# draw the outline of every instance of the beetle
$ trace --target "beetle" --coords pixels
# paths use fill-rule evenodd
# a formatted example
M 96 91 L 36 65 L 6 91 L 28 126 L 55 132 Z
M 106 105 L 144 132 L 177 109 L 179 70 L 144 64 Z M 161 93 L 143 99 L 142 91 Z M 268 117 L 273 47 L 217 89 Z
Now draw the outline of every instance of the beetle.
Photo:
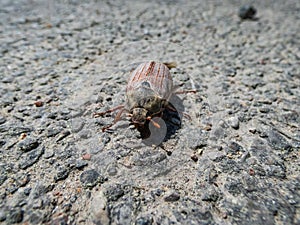
M 130 119 L 136 128 L 140 128 L 144 127 L 147 121 L 150 121 L 155 127 L 160 128 L 159 124 L 155 122 L 152 118 L 158 116 L 162 116 L 163 111 L 167 108 L 172 111 L 177 111 L 169 102 L 171 96 L 175 93 L 179 93 L 196 92 L 193 90 L 191 91 L 175 92 L 177 88 L 174 87 L 172 77 L 169 69 L 176 67 L 176 63 L 165 63 L 150 61 L 141 64 L 134 70 L 129 77 L 126 89 L 126 101 L 124 105 L 120 105 L 104 112 L 95 113 L 94 116 L 97 117 L 119 110 L 112 124 L 101 129 L 104 131 L 119 121 L 123 113 L 127 112 Z

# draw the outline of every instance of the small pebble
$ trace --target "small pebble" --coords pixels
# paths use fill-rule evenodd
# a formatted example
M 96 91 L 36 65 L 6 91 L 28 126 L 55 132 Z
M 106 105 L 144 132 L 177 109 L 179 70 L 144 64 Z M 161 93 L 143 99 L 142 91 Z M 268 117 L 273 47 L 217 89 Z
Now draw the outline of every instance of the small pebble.
M 198 160 L 198 158 L 196 154 L 193 154 L 191 157 L 191 159 L 195 162 L 199 161 Z
M 31 188 L 29 187 L 24 189 L 24 193 L 26 196 L 30 196 L 29 195 L 31 191 Z
M 68 176 L 70 171 L 69 170 L 69 169 L 63 166 L 59 168 L 57 173 L 54 177 L 54 179 L 57 183 L 57 181 L 66 179 Z
M 249 175 L 253 176 L 254 174 L 255 176 L 255 171 L 251 168 L 249 170 Z
M 82 155 L 82 159 L 85 160 L 90 160 L 91 158 L 91 154 L 85 153 L 87 154 Z
M 21 133 L 19 139 L 20 140 L 22 140 L 26 138 L 27 134 L 25 133 Z
M 125 194 L 125 193 L 121 185 L 119 184 L 116 184 L 112 185 L 106 189 L 105 193 L 104 193 L 107 198 L 111 201 L 116 201 Z
M 240 7 L 239 12 L 238 14 L 241 19 L 254 19 L 254 17 L 256 13 L 257 10 L 251 5 L 242 5 L 244 6 Z
M 0 115 L 0 124 L 2 124 L 6 122 L 6 118 Z
M 178 192 L 169 192 L 171 193 L 167 193 L 165 198 L 163 199 L 167 202 L 171 202 L 178 201 L 180 198 L 180 196 Z
M 22 222 L 23 218 L 24 211 L 22 209 L 18 208 L 14 209 L 11 209 L 8 214 L 7 216 L 7 220 L 8 224 L 11 224 L 18 223 Z
M 82 169 L 89 164 L 85 161 L 83 160 L 77 160 L 75 165 L 76 169 Z
M 136 220 L 135 225 L 149 225 L 153 224 L 153 219 L 149 216 L 145 216 L 147 217 L 141 217 Z
M 99 181 L 100 174 L 95 170 L 93 169 L 85 171 L 80 175 L 80 180 L 82 184 L 83 187 L 87 188 L 91 188 L 95 186 L 96 186 Z
M 6 212 L 2 209 L 0 209 L 0 222 L 7 220 L 6 219 Z
M 31 166 L 35 163 L 37 162 L 40 157 L 44 152 L 44 148 L 38 148 L 29 152 L 25 155 L 24 155 L 20 161 L 19 166 L 21 169 L 25 169 Z
M 230 117 L 228 121 L 229 125 L 233 128 L 237 130 L 238 128 L 239 130 L 239 119 L 236 117 Z
M 17 146 L 19 150 L 24 151 L 22 152 L 27 152 L 38 147 L 39 145 L 38 140 L 36 138 L 28 137 L 19 142 Z
M 36 107 L 42 107 L 43 106 L 43 102 L 41 101 L 37 101 L 34 103 Z

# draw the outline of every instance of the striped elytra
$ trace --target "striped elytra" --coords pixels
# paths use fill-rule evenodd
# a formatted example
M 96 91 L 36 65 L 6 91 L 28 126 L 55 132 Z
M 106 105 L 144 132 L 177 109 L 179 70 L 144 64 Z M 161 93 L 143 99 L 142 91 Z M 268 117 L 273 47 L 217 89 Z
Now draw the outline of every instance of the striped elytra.
M 127 93 L 129 92 L 136 91 L 142 88 L 142 87 L 152 89 L 156 95 L 164 99 L 168 99 L 172 93 L 173 87 L 173 83 L 171 75 L 169 69 L 165 64 L 157 62 L 151 61 L 144 63 L 140 64 L 131 74 L 128 80 L 126 91 Z

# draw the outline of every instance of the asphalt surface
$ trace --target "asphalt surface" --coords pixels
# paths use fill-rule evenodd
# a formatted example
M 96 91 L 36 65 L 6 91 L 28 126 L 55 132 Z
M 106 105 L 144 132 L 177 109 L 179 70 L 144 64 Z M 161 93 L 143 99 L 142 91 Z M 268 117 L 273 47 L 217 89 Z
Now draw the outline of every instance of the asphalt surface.
M 0 211 L 0 224 L 233 224 L 300 224 L 300 2 L 296 0 L 278 1 L 125 1 L 18 1 L 0 0 Z M 162 118 L 155 118 L 161 125 L 160 130 L 149 124 L 148 136 L 130 126 L 128 119 L 123 119 L 106 132 L 101 129 L 112 122 L 115 114 L 94 118 L 93 114 L 124 103 L 126 82 L 130 73 L 139 63 L 149 61 L 174 62 L 178 65 L 170 70 L 175 84 L 180 86 L 180 90 L 197 90 L 197 92 L 173 96 L 171 102 L 178 111 L 189 113 L 191 120 L 167 109 Z

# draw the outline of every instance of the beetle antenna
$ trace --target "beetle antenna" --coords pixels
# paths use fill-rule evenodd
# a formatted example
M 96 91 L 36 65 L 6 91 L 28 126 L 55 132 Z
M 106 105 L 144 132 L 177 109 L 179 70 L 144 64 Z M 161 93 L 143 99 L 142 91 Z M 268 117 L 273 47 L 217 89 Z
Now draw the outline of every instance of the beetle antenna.
M 156 122 L 149 116 L 148 118 L 147 116 L 147 120 L 149 120 L 156 128 L 160 128 L 160 125 Z

